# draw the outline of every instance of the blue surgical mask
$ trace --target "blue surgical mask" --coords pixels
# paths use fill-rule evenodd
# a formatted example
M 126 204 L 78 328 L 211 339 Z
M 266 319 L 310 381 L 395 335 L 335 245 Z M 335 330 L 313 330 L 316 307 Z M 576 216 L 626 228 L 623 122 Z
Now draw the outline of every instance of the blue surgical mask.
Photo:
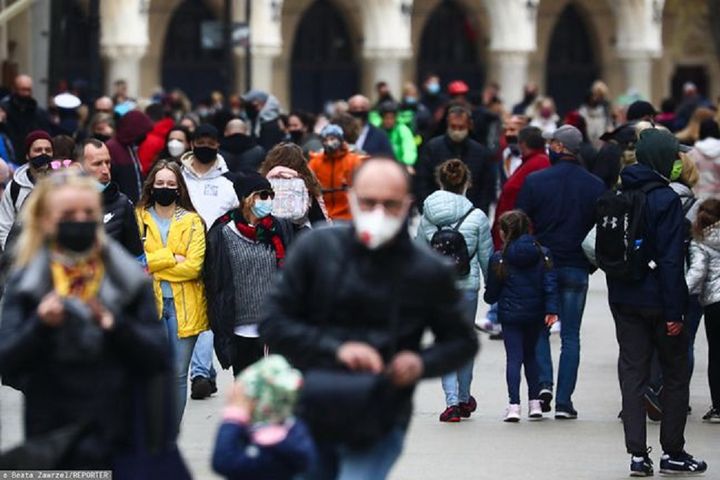
M 107 187 L 108 187 L 109 183 L 102 183 L 98 181 L 96 182 L 96 186 L 99 192 L 104 192 Z
M 429 93 L 433 95 L 438 94 L 440 91 L 440 85 L 437 83 L 430 83 L 426 86 L 428 93 Z
M 272 207 L 273 203 L 272 200 L 256 200 L 251 209 L 252 214 L 256 216 L 256 217 L 260 219 L 266 217 L 272 213 Z

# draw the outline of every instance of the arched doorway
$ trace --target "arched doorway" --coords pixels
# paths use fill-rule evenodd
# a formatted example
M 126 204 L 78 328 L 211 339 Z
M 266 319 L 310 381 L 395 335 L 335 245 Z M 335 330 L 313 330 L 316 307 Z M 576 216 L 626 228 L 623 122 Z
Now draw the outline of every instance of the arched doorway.
M 558 18 L 552 35 L 548 52 L 546 75 L 546 92 L 555 100 L 558 112 L 562 115 L 579 107 L 588 93 L 593 81 L 600 77 L 600 69 L 597 62 L 592 39 L 586 22 L 576 6 L 571 4 L 566 7 Z
M 203 0 L 184 0 L 172 15 L 165 38 L 162 60 L 162 85 L 166 91 L 178 88 L 185 92 L 193 101 L 204 99 L 214 90 L 224 91 L 227 84 L 226 73 L 235 66 L 225 62 L 223 41 L 212 41 L 218 37 L 211 35 L 210 41 L 203 42 L 203 31 L 207 34 L 220 32 L 219 38 L 222 40 L 222 25 L 207 6 Z
M 293 108 L 317 113 L 322 111 L 325 102 L 338 99 L 345 99 L 359 91 L 359 70 L 351 35 L 343 15 L 329 0 L 317 0 L 305 11 L 296 31 L 293 45 L 291 65 L 291 101 Z
M 478 32 L 470 17 L 463 7 L 453 0 L 443 0 L 430 14 L 422 32 L 417 67 L 418 82 L 421 83 L 426 75 L 433 73 L 437 74 L 445 84 L 455 80 L 464 80 L 472 90 L 478 90 L 482 88 L 484 81 L 484 70 L 479 61 L 478 48 Z

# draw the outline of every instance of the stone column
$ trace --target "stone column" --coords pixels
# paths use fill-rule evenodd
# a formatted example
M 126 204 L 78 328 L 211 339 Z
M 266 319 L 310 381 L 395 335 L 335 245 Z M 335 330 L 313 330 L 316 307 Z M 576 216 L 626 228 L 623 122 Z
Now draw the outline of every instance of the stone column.
M 524 87 L 528 80 L 529 51 L 493 51 L 493 66 L 492 79 L 498 82 L 502 88 L 501 96 L 505 104 L 505 108 L 510 111 L 514 105 L 518 103 L 522 100 Z
M 49 40 L 50 36 L 50 11 L 51 7 L 50 2 L 34 2 L 29 11 L 32 28 L 30 34 L 31 49 L 30 64 L 30 70 L 28 73 L 34 78 L 33 89 L 33 95 L 37 100 L 41 106 L 46 107 L 49 90 L 48 80 L 49 72 L 50 44 Z
M 127 83 L 129 96 L 135 98 L 140 94 L 140 84 L 141 60 L 145 53 L 147 47 L 127 45 L 119 45 L 117 46 L 104 46 L 102 49 L 102 55 L 107 59 L 106 80 L 106 93 L 110 94 L 113 90 L 113 83 L 117 80 L 125 80 Z
M 642 97 L 648 100 L 652 100 L 652 57 L 650 52 L 637 52 L 630 54 L 623 52 L 622 59 L 625 72 L 626 84 L 626 89 L 633 89 L 640 93 Z
M 281 48 L 274 46 L 253 45 L 251 48 L 252 56 L 252 79 L 251 83 L 252 89 L 262 90 L 271 93 L 275 93 L 274 76 L 274 63 L 281 53 Z
M 143 0 L 103 0 L 100 4 L 101 30 L 101 54 L 106 60 L 106 92 L 112 92 L 112 82 L 122 79 L 126 81 L 128 86 L 128 94 L 132 97 L 140 96 L 140 62 L 147 50 L 149 42 L 148 27 L 148 12 L 147 3 Z
M 404 50 L 375 48 L 371 50 L 366 49 L 363 53 L 365 61 L 365 76 L 366 84 L 362 90 L 369 92 L 373 91 L 374 84 L 381 81 L 387 82 L 395 98 L 400 98 L 402 86 L 406 79 L 404 75 L 404 62 L 412 56 L 412 52 Z

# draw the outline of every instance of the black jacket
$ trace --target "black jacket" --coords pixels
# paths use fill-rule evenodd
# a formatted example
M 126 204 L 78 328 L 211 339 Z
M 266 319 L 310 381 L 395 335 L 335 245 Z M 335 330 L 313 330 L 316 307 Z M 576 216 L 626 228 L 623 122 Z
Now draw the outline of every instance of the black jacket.
M 18 164 L 24 164 L 26 161 L 25 138 L 31 132 L 35 130 L 44 130 L 52 135 L 55 133 L 47 112 L 38 106 L 35 99 L 30 99 L 23 101 L 12 94 L 2 101 L 2 108 L 7 112 L 6 127 L 6 132 L 12 143 L 15 154 L 15 159 Z
M 356 145 L 359 149 L 371 156 L 381 156 L 391 158 L 395 158 L 395 155 L 387 134 L 381 129 L 370 124 L 368 124 L 368 132 L 362 145 Z
M 130 201 L 127 196 L 120 192 L 118 185 L 112 181 L 103 192 L 102 195 L 104 210 L 104 216 L 103 220 L 107 234 L 122 245 L 130 254 L 136 257 L 142 257 L 144 253 L 134 209 L 134 205 Z
M 412 242 L 406 232 L 390 244 L 374 251 L 368 250 L 357 241 L 352 226 L 340 226 L 314 230 L 300 237 L 291 252 L 268 301 L 264 319 L 260 326 L 260 334 L 271 350 L 285 356 L 298 368 L 340 368 L 336 360 L 337 349 L 346 341 L 366 342 L 376 348 L 387 363 L 397 351 L 408 350 L 418 352 L 424 362 L 424 377 L 435 377 L 454 370 L 471 359 L 478 349 L 478 342 L 471 323 L 463 318 L 453 270 L 427 247 Z M 431 347 L 422 348 L 421 341 L 427 329 L 434 333 L 435 341 Z M 411 408 L 412 388 L 404 398 L 406 415 L 399 422 L 407 421 Z
M 128 449 L 132 445 L 133 405 L 133 391 L 143 380 L 156 373 L 170 371 L 170 357 L 165 328 L 158 318 L 151 282 L 138 263 L 111 239 L 103 252 L 105 272 L 98 298 L 114 315 L 115 327 L 109 332 L 87 327 L 94 324 L 85 305 L 75 300 L 76 310 L 70 310 L 61 326 L 52 328 L 43 324 L 37 314 L 37 308 L 44 296 L 52 290 L 49 250 L 41 250 L 28 266 L 13 273 L 7 285 L 0 327 L 0 373 L 5 383 L 22 389 L 25 395 L 25 431 L 28 439 L 83 422 L 89 422 L 90 430 L 65 468 L 110 468 L 112 456 Z
M 446 134 L 434 138 L 425 144 L 420 153 L 416 167 L 416 188 L 417 204 L 421 206 L 426 198 L 440 188 L 435 181 L 435 169 L 446 160 L 453 159 L 460 159 L 467 165 L 471 173 L 472 185 L 468 191 L 467 196 L 476 208 L 480 208 L 487 214 L 491 203 L 495 200 L 495 168 L 490 151 L 478 142 L 469 138 L 460 143 L 455 143 Z
M 225 137 L 220 141 L 220 153 L 225 160 L 230 172 L 237 173 L 244 171 L 257 171 L 265 158 L 266 153 L 262 146 L 257 144 L 254 138 L 250 136 L 241 134 L 237 134 Z
M 206 239 L 206 251 L 203 272 L 203 278 L 205 283 L 209 318 L 211 328 L 214 334 L 214 348 L 219 361 L 223 368 L 227 369 L 231 366 L 236 355 L 233 339 L 236 302 L 242 301 L 242 292 L 235 291 L 232 273 L 233 266 L 229 258 L 223 235 L 223 230 L 230 220 L 227 214 L 218 219 L 208 232 Z M 290 221 L 276 218 L 279 233 L 286 250 L 295 238 L 295 229 Z

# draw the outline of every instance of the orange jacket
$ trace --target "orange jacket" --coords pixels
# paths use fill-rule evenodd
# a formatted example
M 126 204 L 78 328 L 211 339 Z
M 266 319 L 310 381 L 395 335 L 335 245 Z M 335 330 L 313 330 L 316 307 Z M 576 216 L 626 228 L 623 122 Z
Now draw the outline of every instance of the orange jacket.
M 349 207 L 347 190 L 351 185 L 353 172 L 362 163 L 363 159 L 359 154 L 347 151 L 339 156 L 331 159 L 327 157 L 323 151 L 311 152 L 308 166 L 316 175 L 323 189 L 323 197 L 331 220 L 348 220 L 352 218 Z

